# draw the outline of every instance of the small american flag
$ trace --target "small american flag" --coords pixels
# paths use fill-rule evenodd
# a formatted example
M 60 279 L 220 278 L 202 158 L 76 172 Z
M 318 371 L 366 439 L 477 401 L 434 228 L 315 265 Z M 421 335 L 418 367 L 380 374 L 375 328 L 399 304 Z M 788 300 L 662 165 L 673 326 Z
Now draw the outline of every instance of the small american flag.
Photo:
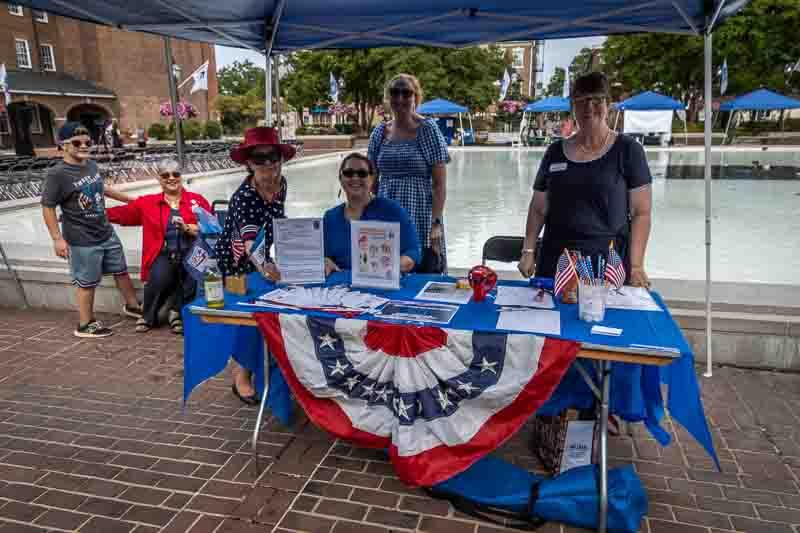
M 565 249 L 559 258 L 556 269 L 555 284 L 555 294 L 559 295 L 570 282 L 577 276 L 574 265 L 571 260 L 566 250 Z
M 245 246 L 240 234 L 238 228 L 234 225 L 233 231 L 231 239 L 231 248 L 233 256 L 234 263 L 238 263 L 245 253 Z
M 618 288 L 623 286 L 625 279 L 625 271 L 624 266 L 620 257 L 612 245 L 609 250 L 608 259 L 604 274 L 604 279 L 610 284 Z

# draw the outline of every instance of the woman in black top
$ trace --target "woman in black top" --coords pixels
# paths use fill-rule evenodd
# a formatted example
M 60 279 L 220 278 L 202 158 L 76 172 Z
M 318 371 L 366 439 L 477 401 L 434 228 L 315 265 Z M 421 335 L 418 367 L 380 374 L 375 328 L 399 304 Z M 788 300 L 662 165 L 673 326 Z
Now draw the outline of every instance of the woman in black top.
M 554 277 L 557 260 L 564 248 L 581 251 L 585 255 L 607 255 L 609 246 L 613 240 L 615 249 L 623 259 L 629 284 L 649 287 L 649 281 L 644 269 L 645 252 L 651 225 L 651 175 L 643 148 L 633 139 L 613 131 L 607 126 L 608 106 L 608 82 L 603 74 L 594 72 L 579 77 L 574 83 L 572 104 L 579 129 L 572 137 L 553 143 L 543 156 L 534 185 L 534 192 L 529 208 L 523 252 L 518 268 L 524 276 Z M 543 224 L 544 230 L 542 246 L 537 256 L 535 245 Z

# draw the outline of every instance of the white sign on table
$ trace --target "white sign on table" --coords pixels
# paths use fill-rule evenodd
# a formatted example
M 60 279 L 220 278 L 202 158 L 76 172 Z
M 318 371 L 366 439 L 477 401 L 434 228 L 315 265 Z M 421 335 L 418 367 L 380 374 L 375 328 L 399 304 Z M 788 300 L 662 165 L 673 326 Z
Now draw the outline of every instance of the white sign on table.
M 319 218 L 293 218 L 279 219 L 275 218 L 273 222 L 273 231 L 276 256 L 276 263 L 281 273 L 281 282 L 291 284 L 318 283 L 324 283 L 325 277 L 323 228 L 323 221 Z
M 362 221 L 351 221 L 351 261 L 352 287 L 367 287 L 383 289 L 400 289 L 400 224 L 392 222 Z

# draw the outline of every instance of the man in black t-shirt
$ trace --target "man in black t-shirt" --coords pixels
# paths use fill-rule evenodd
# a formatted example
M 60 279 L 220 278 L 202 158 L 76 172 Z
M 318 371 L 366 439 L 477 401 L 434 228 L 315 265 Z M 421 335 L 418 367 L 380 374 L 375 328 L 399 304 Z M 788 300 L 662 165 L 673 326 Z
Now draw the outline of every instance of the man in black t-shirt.
M 127 195 L 105 188 L 103 180 L 96 163 L 90 159 L 92 142 L 88 131 L 79 122 L 68 122 L 59 130 L 59 138 L 63 144 L 64 161 L 49 170 L 42 194 L 43 218 L 53 241 L 56 255 L 69 260 L 73 283 L 76 287 L 79 312 L 79 324 L 74 333 L 76 337 L 95 338 L 110 336 L 113 332 L 95 319 L 93 311 L 95 288 L 100 282 L 104 274 L 114 275 L 117 286 L 125 300 L 123 311 L 128 316 L 141 318 L 142 312 L 128 273 L 122 245 L 106 215 L 104 196 L 125 202 L 131 201 Z M 62 223 L 59 229 L 56 207 L 61 209 Z

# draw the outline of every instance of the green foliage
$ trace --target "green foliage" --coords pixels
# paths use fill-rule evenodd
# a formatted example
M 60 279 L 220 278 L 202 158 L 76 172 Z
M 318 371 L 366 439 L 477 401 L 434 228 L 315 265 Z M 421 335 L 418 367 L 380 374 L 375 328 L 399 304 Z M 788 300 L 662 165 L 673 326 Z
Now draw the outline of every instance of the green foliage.
M 475 47 L 455 50 L 434 48 L 389 48 L 319 52 L 297 52 L 290 56 L 291 73 L 282 81 L 281 88 L 289 104 L 298 110 L 329 102 L 329 77 L 331 73 L 343 82 L 340 88 L 340 102 L 354 103 L 359 111 L 359 130 L 365 133 L 369 131 L 374 118 L 369 110 L 383 103 L 383 89 L 387 80 L 401 72 L 415 75 L 420 79 L 425 99 L 444 98 L 466 106 L 473 111 L 486 109 L 498 96 L 494 82 L 501 77 L 505 64 L 502 52 L 495 47 L 481 48 Z
M 563 95 L 563 88 L 566 75 L 565 69 L 561 67 L 556 67 L 552 76 L 551 77 L 546 90 L 546 96 L 550 97 Z
M 220 123 L 215 121 L 209 121 L 205 123 L 205 137 L 208 139 L 221 139 L 223 131 Z
M 250 93 L 255 87 L 260 87 L 263 93 L 265 86 L 265 71 L 263 67 L 256 66 L 247 59 L 243 62 L 235 61 L 231 65 L 224 67 L 217 72 L 217 77 L 220 95 L 233 96 L 243 96 Z
M 334 125 L 335 130 L 340 134 L 347 135 L 352 135 L 354 132 L 354 125 L 346 123 L 344 124 L 338 124 Z
M 715 32 L 713 38 L 713 54 L 714 73 L 726 58 L 730 76 L 726 95 L 738 95 L 765 86 L 784 93 L 796 93 L 800 91 L 800 72 L 788 77 L 784 71 L 787 64 L 796 62 L 800 56 L 800 42 L 797 38 L 797 30 L 800 26 L 800 11 L 797 0 L 753 0 L 742 12 L 726 20 Z M 602 54 L 605 70 L 611 79 L 614 92 L 630 94 L 646 90 L 656 90 L 688 103 L 690 120 L 696 120 L 698 110 L 701 104 L 703 88 L 703 37 L 660 34 L 610 36 L 605 43 Z M 715 76 L 714 96 L 719 95 L 719 78 Z
M 220 114 L 222 126 L 224 131 L 235 134 L 241 133 L 245 129 L 256 125 L 265 115 L 265 103 L 263 94 L 258 94 L 255 88 L 250 93 L 240 96 L 230 96 L 220 95 L 216 101 L 216 106 Z
M 147 131 L 148 138 L 159 140 L 166 140 L 168 137 L 168 132 L 166 127 L 161 123 L 152 123 Z
M 201 121 L 195 120 L 188 120 L 182 122 L 182 127 L 183 137 L 185 141 L 192 141 L 202 139 L 204 135 L 205 131 L 204 125 Z

